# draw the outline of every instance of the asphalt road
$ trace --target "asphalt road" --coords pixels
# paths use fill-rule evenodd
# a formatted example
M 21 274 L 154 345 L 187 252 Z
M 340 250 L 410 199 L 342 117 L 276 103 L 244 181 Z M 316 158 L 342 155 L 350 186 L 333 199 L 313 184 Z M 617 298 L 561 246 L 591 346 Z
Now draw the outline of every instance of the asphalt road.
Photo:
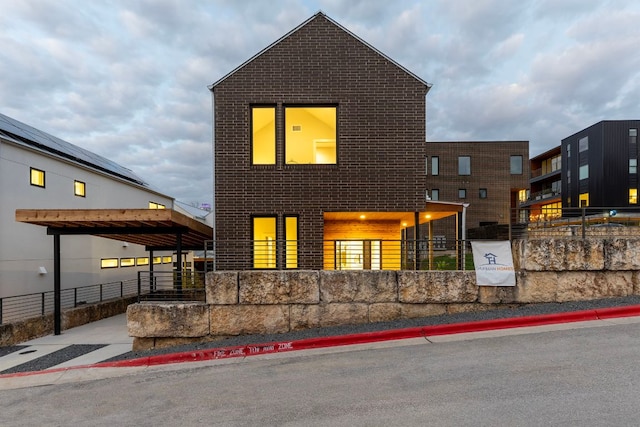
M 542 426 L 636 426 L 640 417 L 640 324 L 621 319 L 617 325 L 594 327 L 563 325 L 574 329 L 513 335 L 518 331 L 508 331 L 440 337 L 429 343 L 422 339 L 227 360 L 160 368 L 122 377 L 13 390 L 0 391 L 0 426 L 65 425 L 117 426 L 212 425 L 237 426 L 273 425 L 284 426 Z

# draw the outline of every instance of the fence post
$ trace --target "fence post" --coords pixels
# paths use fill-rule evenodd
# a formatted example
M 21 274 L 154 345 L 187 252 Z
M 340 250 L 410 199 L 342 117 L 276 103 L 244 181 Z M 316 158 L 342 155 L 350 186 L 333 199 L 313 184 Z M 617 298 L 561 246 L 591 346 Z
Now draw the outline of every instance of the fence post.
M 78 287 L 74 288 L 74 307 L 77 307 L 77 288 Z
M 0 324 L 4 323 L 3 322 L 3 300 L 4 299 L 0 298 Z
M 99 288 L 100 292 L 100 297 L 99 301 L 102 302 L 103 298 L 103 286 L 101 283 Z
M 122 299 L 123 295 L 123 281 L 121 281 L 120 284 L 120 296 Z
M 585 219 L 586 208 L 584 207 L 582 207 L 582 239 L 584 240 L 586 236 L 586 217 Z
M 41 315 L 44 316 L 45 314 L 45 295 L 44 291 L 41 295 Z

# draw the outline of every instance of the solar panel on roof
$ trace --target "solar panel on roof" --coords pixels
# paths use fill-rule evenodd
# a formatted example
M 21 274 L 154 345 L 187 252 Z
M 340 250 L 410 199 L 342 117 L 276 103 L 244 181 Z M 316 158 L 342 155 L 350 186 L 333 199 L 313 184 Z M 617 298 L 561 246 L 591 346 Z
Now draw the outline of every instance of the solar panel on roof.
M 20 138 L 22 142 L 62 156 L 69 159 L 98 169 L 145 186 L 149 185 L 130 170 L 108 159 L 49 134 L 20 122 L 0 113 L 0 131 L 9 138 L 15 141 L 14 135 Z

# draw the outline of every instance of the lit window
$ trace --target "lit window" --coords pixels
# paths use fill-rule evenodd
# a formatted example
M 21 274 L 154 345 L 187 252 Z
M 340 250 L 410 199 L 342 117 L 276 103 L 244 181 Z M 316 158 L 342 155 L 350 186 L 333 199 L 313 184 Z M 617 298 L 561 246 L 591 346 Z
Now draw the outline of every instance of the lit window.
M 459 192 L 459 196 L 457 196 L 461 199 L 465 199 L 466 197 L 466 189 L 460 189 L 458 190 Z
M 526 202 L 528 199 L 529 195 L 529 191 L 525 189 L 518 191 L 518 198 L 519 202 Z
M 101 259 L 101 268 L 117 268 L 118 266 L 118 258 L 104 258 L 106 259 Z
M 513 175 L 521 175 L 523 172 L 523 157 L 520 155 L 514 155 L 510 156 L 510 173 Z
M 34 168 L 30 168 L 30 181 L 31 185 L 40 187 L 44 188 L 45 186 L 45 172 Z
M 439 189 L 432 189 L 431 192 L 431 200 L 436 201 L 440 200 L 439 199 Z
M 285 156 L 287 164 L 337 164 L 336 129 L 336 107 L 286 107 L 285 112 Z
M 589 167 L 588 165 L 584 165 L 579 167 L 579 179 L 582 180 L 589 178 Z
M 148 208 L 151 209 L 164 209 L 166 208 L 165 205 L 153 202 L 149 202 Z
M 165 264 L 169 264 L 173 262 L 172 256 L 163 256 L 162 259 L 162 263 Z
M 252 164 L 257 165 L 270 165 L 276 163 L 276 111 L 275 107 L 252 107 L 251 125 L 252 131 L 251 135 L 252 141 Z
M 74 194 L 75 196 L 84 197 L 86 196 L 85 187 L 85 183 L 80 181 L 75 180 L 77 181 L 74 181 Z
M 470 156 L 459 156 L 458 159 L 458 163 L 459 175 L 471 175 L 471 171 Z
M 298 216 L 285 216 L 285 229 L 286 251 L 286 268 L 298 268 Z
M 153 257 L 153 264 L 161 264 L 162 262 L 162 257 Z
M 588 150 L 589 144 L 588 137 L 584 137 L 579 139 L 579 152 L 583 152 Z
M 487 189 L 485 188 L 480 188 L 479 191 L 479 198 L 482 199 L 486 199 L 487 197 Z
M 637 173 L 637 159 L 629 159 L 629 172 L 630 174 L 634 174 Z
M 136 265 L 139 266 L 144 266 L 149 265 L 149 258 L 147 257 L 140 257 L 136 258 Z
M 638 191 L 635 187 L 634 189 L 629 189 L 629 204 L 637 204 L 638 202 Z
M 276 268 L 276 217 L 254 217 L 252 225 L 253 227 L 253 268 Z
M 431 159 L 431 172 L 433 176 L 435 176 L 439 175 L 439 157 L 437 156 L 433 156 Z
M 581 193 L 579 197 L 580 207 L 588 207 L 589 205 L 589 193 Z
M 130 267 L 135 265 L 135 258 L 121 258 L 120 261 L 120 266 L 123 267 Z

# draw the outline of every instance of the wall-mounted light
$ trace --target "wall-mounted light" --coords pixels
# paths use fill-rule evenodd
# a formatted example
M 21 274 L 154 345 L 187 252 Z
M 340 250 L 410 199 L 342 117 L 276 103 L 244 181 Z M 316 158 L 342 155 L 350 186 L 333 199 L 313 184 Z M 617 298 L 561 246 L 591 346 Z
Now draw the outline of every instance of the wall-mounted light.
M 47 273 L 47 271 L 45 267 L 44 266 L 40 266 L 38 271 L 40 275 L 46 275 Z
M 366 217 L 364 214 L 360 215 L 359 219 L 360 218 L 361 219 L 365 219 Z
M 122 247 L 128 247 L 129 245 L 129 243 L 125 241 L 122 242 Z

